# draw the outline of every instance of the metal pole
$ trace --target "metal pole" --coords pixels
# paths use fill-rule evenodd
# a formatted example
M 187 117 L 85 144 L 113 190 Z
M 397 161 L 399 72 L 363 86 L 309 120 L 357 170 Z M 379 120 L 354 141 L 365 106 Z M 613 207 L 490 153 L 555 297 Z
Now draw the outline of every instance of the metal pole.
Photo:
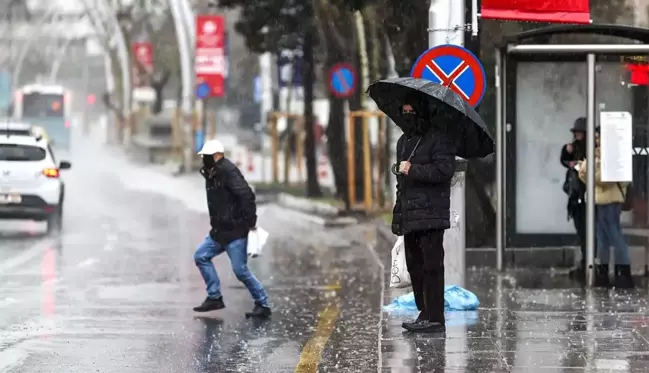
M 180 8 L 179 0 L 169 0 L 169 2 L 175 26 L 177 41 L 179 49 L 181 66 L 182 96 L 182 110 L 184 123 L 180 124 L 184 131 L 184 136 L 188 145 L 193 143 L 191 138 L 192 128 L 186 124 L 186 116 L 192 112 L 192 83 L 193 67 L 191 63 L 191 49 L 188 44 L 187 32 L 195 32 L 195 30 L 187 30 L 183 20 Z M 187 172 L 191 169 L 192 159 L 192 151 L 191 146 L 186 146 L 184 150 L 184 168 Z
M 196 29 L 195 20 L 195 15 L 192 10 L 191 6 L 187 0 L 180 0 L 180 9 L 183 19 L 185 25 L 187 30 L 191 30 L 187 34 L 188 39 L 187 39 L 192 52 L 193 52 L 196 42 L 196 34 L 192 31 Z
M 122 79 L 122 96 L 123 101 L 122 108 L 122 114 L 125 120 L 130 120 L 131 102 L 131 70 L 129 53 L 129 49 L 126 44 L 126 40 L 118 20 L 110 4 L 105 0 L 100 0 L 95 4 L 96 8 L 88 5 L 86 0 L 82 0 L 84 7 L 88 10 L 90 14 L 95 16 L 98 19 L 102 19 L 98 16 L 102 14 L 108 17 L 116 31 L 115 32 L 118 56 L 120 63 L 120 67 Z M 99 9 L 101 9 L 101 13 L 99 13 Z
M 451 216 L 451 228 L 445 231 L 444 238 L 445 257 L 444 264 L 446 268 L 445 273 L 445 283 L 464 286 L 466 268 L 465 221 L 465 177 L 467 166 L 467 161 L 456 157 L 456 172 L 452 181 L 450 202 Z M 445 44 L 464 45 L 465 1 L 449 0 L 432 0 L 429 8 L 428 25 L 428 40 L 429 48 Z
M 497 197 L 496 226 L 496 267 L 498 271 L 503 271 L 503 255 L 505 247 L 504 240 L 504 224 L 505 209 L 503 197 L 504 195 L 504 159 L 505 155 L 503 146 L 504 142 L 503 119 L 503 109 L 502 105 L 503 99 L 503 93 L 501 75 L 502 77 L 502 54 L 500 49 L 496 48 L 495 55 L 496 60 L 495 75 L 496 101 L 496 175 Z
M 587 132 L 586 130 L 587 142 L 586 156 L 587 162 L 587 189 L 586 198 L 587 202 L 586 209 L 586 276 L 587 286 L 592 287 L 594 278 L 594 269 L 593 267 L 595 247 L 595 87 L 595 54 L 589 53 L 587 56 Z
M 555 54 L 560 53 L 573 54 L 577 53 L 588 54 L 592 53 L 603 54 L 613 54 L 617 55 L 626 54 L 645 54 L 649 53 L 649 45 L 643 44 L 563 44 L 559 45 L 555 44 L 543 45 L 531 44 L 529 45 L 509 45 L 507 51 L 509 53 L 523 54 L 536 53 L 551 53 Z

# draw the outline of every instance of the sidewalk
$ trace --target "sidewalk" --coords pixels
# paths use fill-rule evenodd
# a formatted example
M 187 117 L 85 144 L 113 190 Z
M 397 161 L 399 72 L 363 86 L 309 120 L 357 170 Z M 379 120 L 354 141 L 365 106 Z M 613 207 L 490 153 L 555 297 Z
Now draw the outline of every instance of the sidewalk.
M 481 305 L 478 311 L 447 313 L 447 335 L 413 335 L 402 331 L 401 322 L 416 315 L 400 315 L 384 313 L 381 343 L 383 372 L 438 372 L 447 371 L 492 372 L 584 371 L 643 372 L 649 371 L 649 303 L 644 289 L 628 291 L 598 289 L 589 291 L 576 288 L 563 276 L 554 277 L 551 272 L 528 270 L 513 271 L 500 275 L 491 270 L 467 272 L 466 287 L 479 297 Z M 378 251 L 385 268 L 386 290 L 384 304 L 389 304 L 397 296 L 406 291 L 389 289 L 389 250 L 393 243 L 384 240 Z

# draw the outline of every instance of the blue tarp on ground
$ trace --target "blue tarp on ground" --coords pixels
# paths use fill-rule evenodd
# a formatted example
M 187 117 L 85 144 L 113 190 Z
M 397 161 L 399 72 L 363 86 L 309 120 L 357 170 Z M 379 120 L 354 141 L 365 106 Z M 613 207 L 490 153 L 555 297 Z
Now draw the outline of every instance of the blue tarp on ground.
M 476 310 L 480 304 L 476 295 L 469 291 L 457 285 L 447 285 L 444 292 L 445 306 L 446 311 L 457 311 Z M 414 299 L 414 295 L 411 291 L 410 293 L 397 297 L 390 305 L 384 306 L 384 310 L 389 311 L 396 311 L 400 310 L 407 311 L 418 311 Z
M 454 285 L 449 285 L 445 287 L 444 299 L 445 297 L 446 323 L 447 326 L 462 325 L 473 325 L 477 323 L 478 318 L 477 309 L 480 303 L 476 295 L 469 291 L 461 287 Z M 402 314 L 409 317 L 416 315 L 418 311 L 414 299 L 414 294 L 410 292 L 394 299 L 392 303 L 383 307 L 384 311 L 394 314 Z M 467 311 L 465 312 L 457 312 L 459 311 Z

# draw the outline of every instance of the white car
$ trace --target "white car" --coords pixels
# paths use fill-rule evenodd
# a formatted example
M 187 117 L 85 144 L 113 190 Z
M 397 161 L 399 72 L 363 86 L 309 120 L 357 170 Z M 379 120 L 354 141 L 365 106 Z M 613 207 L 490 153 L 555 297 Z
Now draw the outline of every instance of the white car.
M 71 165 L 68 161 L 57 162 L 50 146 L 46 140 L 30 135 L 9 135 L 0 133 L 0 219 L 27 219 L 41 221 L 47 221 L 47 229 L 48 233 L 60 231 L 62 227 L 62 221 L 63 205 L 65 194 L 64 184 L 60 177 L 60 170 L 70 169 Z

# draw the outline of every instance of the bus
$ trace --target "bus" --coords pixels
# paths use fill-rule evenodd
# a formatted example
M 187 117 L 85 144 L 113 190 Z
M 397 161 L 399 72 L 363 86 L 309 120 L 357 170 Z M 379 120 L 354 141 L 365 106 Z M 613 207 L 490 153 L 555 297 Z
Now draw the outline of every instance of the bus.
M 21 87 L 14 92 L 14 101 L 12 110 L 12 114 L 15 119 L 40 127 L 48 136 L 49 140 L 54 147 L 64 149 L 69 149 L 71 136 L 70 119 L 71 97 L 70 92 L 60 85 L 48 84 L 32 84 Z

